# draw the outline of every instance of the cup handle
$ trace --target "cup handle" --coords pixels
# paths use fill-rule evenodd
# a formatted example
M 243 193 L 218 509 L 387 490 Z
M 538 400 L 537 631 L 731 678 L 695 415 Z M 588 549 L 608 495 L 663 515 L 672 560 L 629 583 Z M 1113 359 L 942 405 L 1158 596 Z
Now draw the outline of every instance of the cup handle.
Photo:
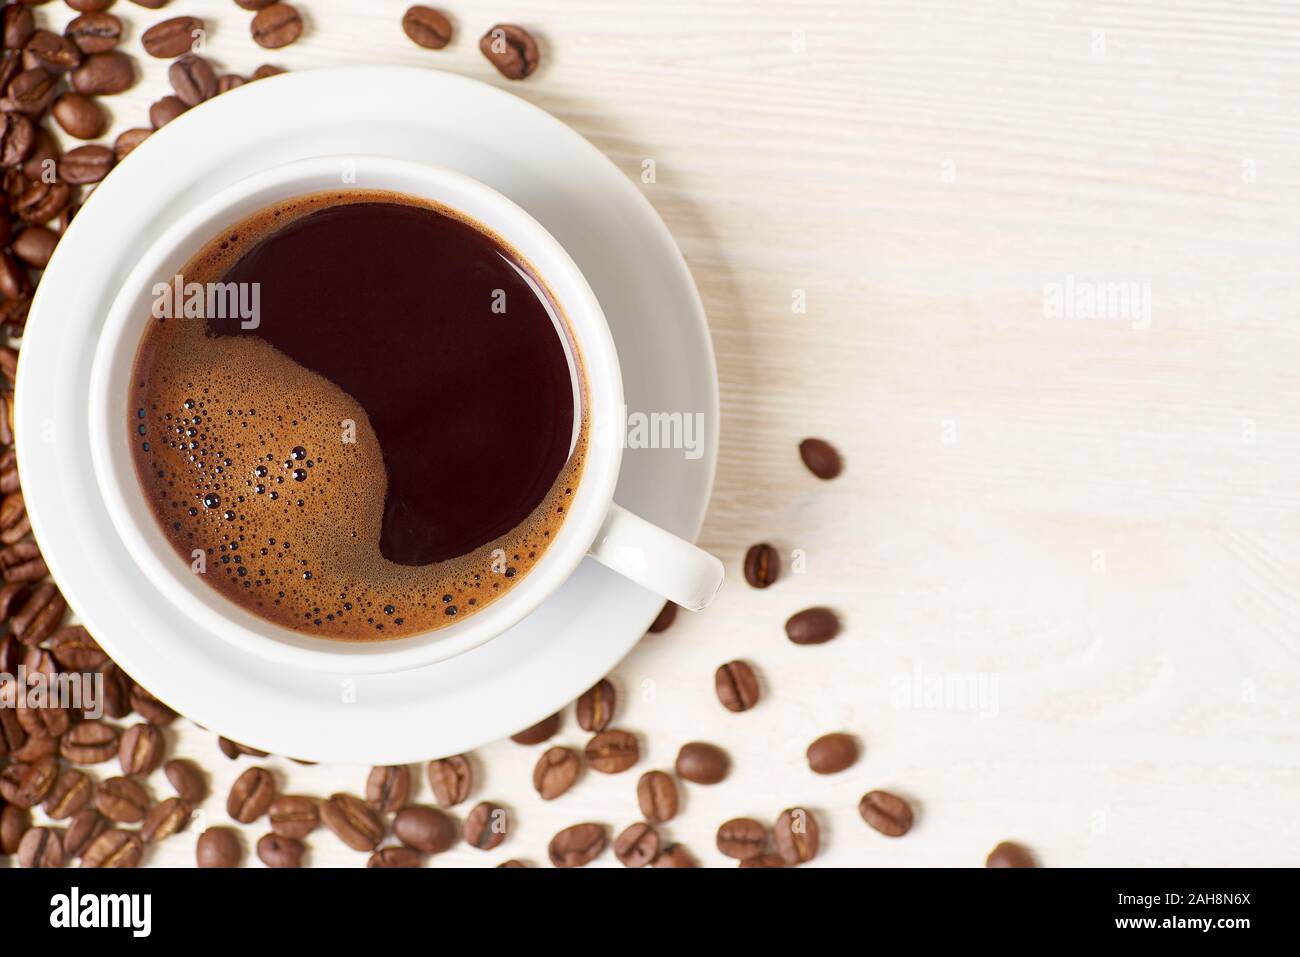
M 624 509 L 616 503 L 611 503 L 608 513 L 588 553 L 600 563 L 688 610 L 698 611 L 706 607 L 720 588 L 724 575 L 723 564 L 713 555 Z

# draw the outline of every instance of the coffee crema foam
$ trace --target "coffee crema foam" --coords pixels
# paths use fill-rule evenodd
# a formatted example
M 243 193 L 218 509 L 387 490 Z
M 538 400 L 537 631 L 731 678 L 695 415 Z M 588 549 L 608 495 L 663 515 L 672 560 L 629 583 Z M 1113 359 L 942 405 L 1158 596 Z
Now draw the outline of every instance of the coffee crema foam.
M 540 561 L 563 522 L 583 471 L 589 432 L 585 380 L 577 347 L 569 340 L 580 391 L 577 434 L 570 455 L 545 497 L 515 529 L 461 556 L 425 565 L 401 565 L 382 557 L 379 544 L 389 480 L 380 443 L 361 404 L 328 379 L 308 369 L 260 338 L 209 335 L 202 319 L 151 319 L 135 359 L 128 415 L 133 457 L 143 492 L 172 547 L 205 581 L 239 606 L 286 628 L 324 638 L 353 641 L 389 640 L 443 628 L 499 600 Z M 348 203 L 379 202 L 418 206 L 466 221 L 448 209 L 401 194 L 359 189 L 300 196 L 255 214 L 208 244 L 182 271 L 185 283 L 219 282 L 258 243 L 307 214 Z M 351 422 L 355 441 L 346 440 Z

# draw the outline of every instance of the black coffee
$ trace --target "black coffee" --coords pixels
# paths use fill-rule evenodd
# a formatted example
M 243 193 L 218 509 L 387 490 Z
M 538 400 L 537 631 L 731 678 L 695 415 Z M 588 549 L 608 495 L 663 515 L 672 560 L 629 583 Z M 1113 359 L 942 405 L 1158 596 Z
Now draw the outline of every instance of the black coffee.
M 446 210 L 397 194 L 357 190 L 300 197 L 259 213 L 210 243 L 170 285 L 154 287 L 159 301 L 135 359 L 129 426 L 140 483 L 161 526 L 179 554 L 225 595 L 266 619 L 322 637 L 352 640 L 395 638 L 444 626 L 487 605 L 510 589 L 541 557 L 564 517 L 582 468 L 587 433 L 580 362 L 560 310 L 530 267 L 498 239 Z

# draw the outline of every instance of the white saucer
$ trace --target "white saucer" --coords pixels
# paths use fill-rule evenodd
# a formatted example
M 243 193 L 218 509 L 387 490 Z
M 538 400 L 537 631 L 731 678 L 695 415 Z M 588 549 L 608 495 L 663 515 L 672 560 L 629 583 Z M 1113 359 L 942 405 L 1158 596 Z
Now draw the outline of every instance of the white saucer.
M 311 760 L 375 764 L 402 763 L 460 752 L 520 730 L 564 706 L 610 670 L 636 643 L 661 606 L 662 600 L 587 559 L 564 587 L 520 625 L 473 651 L 432 666 L 392 675 L 349 678 L 287 670 L 247 656 L 216 635 L 201 632 L 156 592 L 123 550 L 93 479 L 87 437 L 88 378 L 96 337 L 114 293 L 151 237 L 191 205 L 258 169 L 312 155 L 357 151 L 421 160 L 461 170 L 506 194 L 540 221 L 569 250 L 594 289 L 611 324 L 622 364 L 629 411 L 703 411 L 705 454 L 689 461 L 681 450 L 627 450 L 616 494 L 620 503 L 681 536 L 694 540 L 703 521 L 716 463 L 719 415 L 716 370 L 702 306 L 688 269 L 662 221 L 626 176 L 576 132 L 527 102 L 479 82 L 431 70 L 363 66 L 287 74 L 234 90 L 184 115 L 150 138 L 98 188 L 74 221 L 43 277 L 26 329 L 16 399 L 18 457 L 27 508 L 47 563 L 79 618 L 129 674 L 172 707 L 215 732 L 274 753 Z

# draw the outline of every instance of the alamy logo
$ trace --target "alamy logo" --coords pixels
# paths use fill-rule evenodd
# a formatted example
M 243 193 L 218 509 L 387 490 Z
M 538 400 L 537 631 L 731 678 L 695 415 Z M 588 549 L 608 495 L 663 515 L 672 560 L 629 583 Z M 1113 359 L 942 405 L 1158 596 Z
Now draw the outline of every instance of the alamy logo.
M 130 928 L 134 937 L 148 937 L 151 932 L 151 894 L 82 894 L 77 886 L 73 886 L 68 894 L 56 894 L 51 899 L 50 926 L 54 928 Z
M 154 298 L 152 314 L 157 319 L 180 318 L 203 319 L 239 319 L 241 328 L 245 330 L 257 329 L 260 324 L 260 283 L 211 282 L 207 283 L 188 282 L 178 273 L 171 282 L 161 282 L 154 285 L 151 291 Z
M 1097 282 L 1078 280 L 1071 273 L 1061 282 L 1050 282 L 1043 285 L 1043 316 L 1049 319 L 1113 320 L 1127 321 L 1135 332 L 1150 329 L 1152 316 L 1150 283 L 1127 281 Z

